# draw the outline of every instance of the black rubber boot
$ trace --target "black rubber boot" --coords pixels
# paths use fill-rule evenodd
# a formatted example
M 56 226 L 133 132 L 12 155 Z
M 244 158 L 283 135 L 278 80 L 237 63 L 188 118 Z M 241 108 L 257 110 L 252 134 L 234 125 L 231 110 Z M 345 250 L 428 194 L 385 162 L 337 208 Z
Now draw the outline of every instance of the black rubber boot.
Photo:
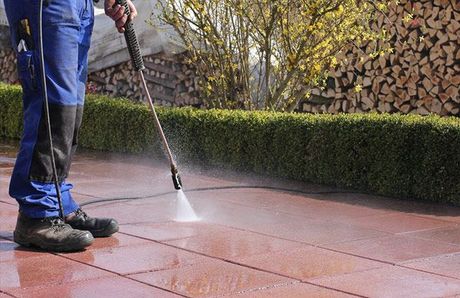
M 21 213 L 19 213 L 16 227 L 14 233 L 14 241 L 19 244 L 27 247 L 32 246 L 40 248 L 45 250 L 59 252 L 79 251 L 92 244 L 94 239 L 90 232 L 73 229 L 70 225 L 66 224 L 58 217 L 50 217 L 39 219 L 33 219 L 27 217 Z
M 76 229 L 89 231 L 95 237 L 106 237 L 110 236 L 119 230 L 118 224 L 116 220 L 111 218 L 95 218 L 89 217 L 83 210 L 79 209 L 66 217 L 66 223 Z

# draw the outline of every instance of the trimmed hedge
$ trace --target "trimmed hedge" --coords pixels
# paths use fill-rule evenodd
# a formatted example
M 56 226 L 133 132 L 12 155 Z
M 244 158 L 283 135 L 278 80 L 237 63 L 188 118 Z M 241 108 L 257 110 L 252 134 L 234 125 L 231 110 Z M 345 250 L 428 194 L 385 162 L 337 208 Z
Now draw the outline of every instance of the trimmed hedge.
M 159 108 L 158 113 L 174 152 L 178 157 L 179 164 L 186 161 L 197 161 L 214 166 L 220 166 L 306 181 L 352 188 L 374 193 L 405 198 L 428 200 L 460 204 L 460 119 L 455 117 L 445 118 L 435 116 L 363 114 L 321 115 L 219 110 L 201 110 L 190 108 Z M 81 146 L 93 149 L 134 153 L 161 152 L 148 107 L 121 99 L 114 100 L 99 96 L 88 95 L 80 140 Z M 0 137 L 19 138 L 21 131 L 21 92 L 19 87 L 0 85 Z

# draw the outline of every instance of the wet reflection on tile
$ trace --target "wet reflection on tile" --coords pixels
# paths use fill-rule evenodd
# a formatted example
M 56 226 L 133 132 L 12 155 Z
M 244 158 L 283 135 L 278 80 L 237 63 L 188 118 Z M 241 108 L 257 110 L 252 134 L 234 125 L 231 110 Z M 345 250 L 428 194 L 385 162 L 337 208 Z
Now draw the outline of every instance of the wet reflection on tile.
M 43 254 L 43 255 L 17 259 L 12 261 L 0 262 L 0 272 L 6 272 L 9 274 L 2 274 L 0 281 L 0 288 L 8 289 L 11 288 L 21 288 L 67 283 L 80 280 L 92 279 L 110 275 L 105 271 L 88 266 L 53 255 L 49 254 Z
M 46 298 L 53 297 L 79 297 L 83 298 L 88 297 L 111 297 L 109 298 L 144 297 L 174 298 L 180 296 L 122 277 L 114 276 L 115 277 L 94 279 L 61 284 L 55 284 L 44 287 L 35 287 L 11 291 L 15 296 L 22 297 Z
M 212 233 L 184 239 L 169 241 L 167 243 L 175 246 L 212 256 L 229 260 L 234 260 L 238 258 L 259 254 L 270 253 L 286 249 L 286 250 L 298 248 L 302 246 L 300 243 L 279 239 L 250 232 L 226 229 L 222 228 L 220 232 Z
M 305 281 L 312 278 L 324 276 L 330 276 L 353 272 L 361 271 L 384 266 L 384 263 L 369 260 L 313 247 L 307 247 L 294 250 L 286 250 L 279 252 L 238 259 L 238 263 L 265 270 L 271 272 L 275 272 L 287 276 Z
M 155 272 L 141 274 L 131 275 L 132 278 L 191 297 L 213 297 L 222 295 L 226 295 L 243 291 L 284 284 L 292 282 L 292 280 L 272 274 L 262 272 L 236 265 L 220 261 L 209 261 L 177 269 Z
M 182 251 L 161 244 L 151 243 L 124 247 L 120 247 L 90 250 L 84 252 L 65 254 L 66 257 L 104 269 L 121 274 L 127 274 L 147 271 L 162 270 L 184 266 L 203 261 L 205 257 Z
M 191 237 L 199 235 L 204 235 L 221 231 L 224 228 L 207 223 L 199 222 L 182 223 L 180 222 L 166 222 L 164 223 L 155 223 L 151 224 L 147 223 L 139 224 L 132 224 L 123 225 L 119 228 L 122 232 L 141 237 L 158 241 L 168 241 Z

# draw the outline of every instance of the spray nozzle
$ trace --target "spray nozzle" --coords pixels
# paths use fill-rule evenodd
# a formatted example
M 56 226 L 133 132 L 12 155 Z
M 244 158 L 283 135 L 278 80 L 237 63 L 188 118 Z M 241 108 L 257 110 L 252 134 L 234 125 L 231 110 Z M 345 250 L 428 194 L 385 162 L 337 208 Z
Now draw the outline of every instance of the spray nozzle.
M 180 176 L 178 173 L 178 172 L 177 168 L 173 166 L 174 167 L 171 167 L 172 178 L 174 186 L 176 190 L 181 190 L 182 188 L 182 184 Z

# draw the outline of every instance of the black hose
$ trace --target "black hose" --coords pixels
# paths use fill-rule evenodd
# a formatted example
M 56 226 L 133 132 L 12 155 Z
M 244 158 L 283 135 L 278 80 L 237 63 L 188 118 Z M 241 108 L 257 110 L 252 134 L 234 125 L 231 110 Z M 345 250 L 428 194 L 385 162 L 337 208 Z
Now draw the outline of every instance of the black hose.
M 39 5 L 39 43 L 40 63 L 40 67 L 42 80 L 42 90 L 44 101 L 44 113 L 46 126 L 47 130 L 51 162 L 53 174 L 53 181 L 55 186 L 57 198 L 59 206 L 59 213 L 62 220 L 64 220 L 64 211 L 63 207 L 59 181 L 57 173 L 54 150 L 50 117 L 49 112 L 49 104 L 47 88 L 45 67 L 43 45 L 43 4 L 44 0 L 40 0 Z
M 280 191 L 302 194 L 306 195 L 325 194 L 355 193 L 357 192 L 352 191 L 319 191 L 315 192 L 291 189 L 279 187 L 265 186 L 256 186 L 252 185 L 246 186 L 241 185 L 239 186 L 232 186 L 210 187 L 196 188 L 187 190 L 186 192 L 195 192 L 215 190 L 236 189 L 260 189 Z M 176 194 L 176 191 L 167 191 L 169 192 L 157 193 L 159 194 L 141 196 L 133 197 L 123 197 L 103 198 L 90 201 L 80 204 L 81 207 L 85 206 L 98 203 L 106 202 L 125 201 L 145 199 L 155 198 L 171 194 Z

